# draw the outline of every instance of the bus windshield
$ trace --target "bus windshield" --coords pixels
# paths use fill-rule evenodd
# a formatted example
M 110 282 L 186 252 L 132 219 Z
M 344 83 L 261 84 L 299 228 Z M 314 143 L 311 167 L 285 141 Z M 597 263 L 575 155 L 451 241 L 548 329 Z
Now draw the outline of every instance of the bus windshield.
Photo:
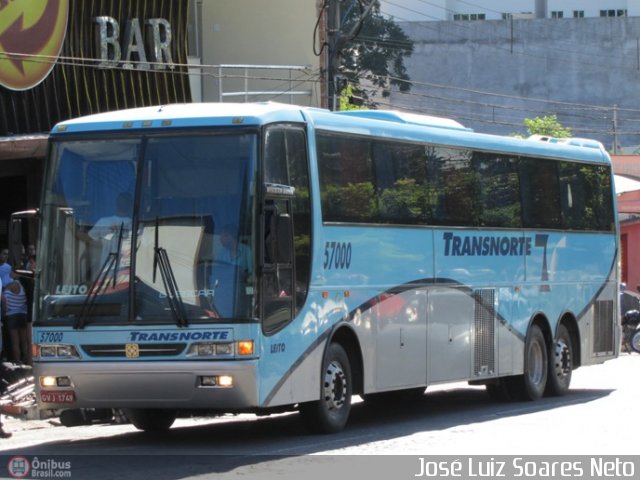
M 43 246 L 40 257 L 42 269 L 38 305 L 40 322 L 68 323 L 79 329 L 87 325 L 131 322 L 188 324 L 254 317 L 255 195 L 257 136 L 252 133 L 113 138 L 53 142 L 43 206 Z

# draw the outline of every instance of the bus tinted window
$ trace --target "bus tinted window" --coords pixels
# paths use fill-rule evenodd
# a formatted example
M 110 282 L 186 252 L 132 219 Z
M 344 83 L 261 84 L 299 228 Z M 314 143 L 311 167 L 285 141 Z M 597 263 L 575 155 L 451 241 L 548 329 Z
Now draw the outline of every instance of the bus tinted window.
M 516 158 L 497 154 L 476 152 L 473 157 L 474 167 L 477 175 L 479 211 L 478 224 L 482 226 L 491 227 L 520 228 L 522 224 L 522 209 L 520 193 L 519 164 Z
M 558 229 L 562 228 L 559 185 L 557 167 L 558 162 L 550 160 L 533 158 L 521 158 L 521 165 L 522 202 L 524 226 L 530 228 L 539 228 Z
M 273 128 L 267 131 L 266 134 L 265 144 L 266 148 L 265 153 L 265 159 L 264 178 L 265 182 L 270 183 L 285 185 L 289 184 L 286 159 L 285 130 Z
M 585 183 L 590 190 L 587 194 L 587 208 L 594 212 L 590 216 L 595 224 L 595 229 L 605 231 L 615 231 L 615 225 L 612 193 L 612 180 L 610 170 L 604 166 L 595 166 L 590 168 L 589 179 Z
M 611 179 L 608 169 L 602 166 L 596 166 L 559 162 L 559 169 L 563 222 L 565 228 L 577 230 L 601 230 L 608 231 L 613 228 L 612 202 L 610 193 L 611 187 Z
M 433 181 L 435 186 L 437 198 L 436 223 L 440 225 L 460 226 L 477 224 L 477 198 L 475 174 L 471 160 L 472 156 L 471 151 L 458 149 L 438 147 L 428 147 L 429 161 L 433 166 L 434 177 Z
M 375 193 L 373 172 L 371 156 L 370 141 L 353 138 L 324 135 L 320 134 L 317 139 L 318 149 L 318 163 L 321 186 L 321 198 L 324 221 L 368 223 L 375 223 L 378 217 L 378 205 Z
M 368 140 L 331 133 L 318 133 L 318 163 L 320 173 L 323 221 L 380 224 L 459 226 L 503 228 L 560 229 L 588 231 L 610 231 L 614 228 L 610 169 L 606 166 L 475 151 L 467 149 L 377 140 Z
M 376 193 L 379 204 L 379 212 L 378 223 L 402 224 L 432 224 L 432 210 L 431 199 L 434 194 L 427 175 L 428 161 L 424 147 L 420 145 L 385 143 L 379 142 L 374 144 L 373 156 L 376 184 Z

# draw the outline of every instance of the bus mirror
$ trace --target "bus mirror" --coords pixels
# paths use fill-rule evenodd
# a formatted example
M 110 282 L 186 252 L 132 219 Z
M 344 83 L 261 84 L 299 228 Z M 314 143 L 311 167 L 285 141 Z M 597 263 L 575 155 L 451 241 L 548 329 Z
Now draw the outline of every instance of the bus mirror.
M 277 218 L 276 233 L 277 231 L 277 243 L 275 251 L 277 252 L 277 256 L 276 263 L 283 263 L 287 264 L 292 262 L 292 255 L 293 251 L 292 242 L 292 224 L 290 214 L 280 214 Z
M 11 214 L 9 233 L 9 256 L 8 263 L 19 270 L 18 274 L 24 276 L 29 276 L 31 271 L 19 269 L 23 264 L 23 257 L 25 246 L 23 239 L 26 232 L 28 238 L 34 238 L 37 230 L 37 225 L 34 225 L 34 221 L 39 219 L 39 210 L 29 210 L 27 211 L 22 211 Z

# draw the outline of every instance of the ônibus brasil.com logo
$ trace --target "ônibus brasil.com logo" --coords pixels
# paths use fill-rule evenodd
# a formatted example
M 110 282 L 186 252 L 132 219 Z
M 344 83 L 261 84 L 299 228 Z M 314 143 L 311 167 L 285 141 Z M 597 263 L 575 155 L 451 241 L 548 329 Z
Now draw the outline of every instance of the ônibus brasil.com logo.
M 71 461 L 59 461 L 52 459 L 41 460 L 35 456 L 31 461 L 27 458 L 23 456 L 14 456 L 8 461 L 7 468 L 9 475 L 13 478 L 71 478 Z
M 29 473 L 30 473 L 31 469 L 30 463 L 28 459 L 22 456 L 15 456 L 10 459 L 7 468 L 10 475 L 14 478 L 26 478 Z

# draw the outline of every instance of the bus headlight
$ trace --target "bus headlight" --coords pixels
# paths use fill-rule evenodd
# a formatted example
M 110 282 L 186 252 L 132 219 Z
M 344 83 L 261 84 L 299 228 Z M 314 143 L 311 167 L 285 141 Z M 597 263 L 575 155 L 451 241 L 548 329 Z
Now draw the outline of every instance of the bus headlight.
M 56 377 L 52 376 L 43 376 L 45 377 L 40 377 L 40 385 L 43 387 L 53 387 L 57 386 L 57 381 Z
M 233 355 L 244 356 L 250 356 L 255 353 L 254 340 L 243 340 L 233 343 L 202 342 L 191 344 L 186 354 L 188 357 L 232 357 Z
M 213 344 L 207 343 L 203 343 L 205 344 L 198 344 L 197 347 L 197 355 L 200 356 L 213 356 L 215 352 L 215 347 Z
M 214 375 L 210 376 L 200 376 L 200 387 L 215 387 L 228 388 L 233 387 L 233 377 L 230 375 Z
M 227 343 L 201 342 L 192 344 L 187 352 L 187 356 L 196 357 L 214 357 L 218 356 L 227 357 L 232 356 L 234 353 L 233 343 Z
M 229 343 L 219 343 L 215 345 L 215 351 L 217 355 L 233 355 L 233 344 Z
M 35 349 L 36 357 L 47 359 L 62 359 L 81 358 L 75 346 L 67 344 L 59 344 L 57 345 L 36 345 Z
M 53 376 L 41 376 L 39 380 L 41 387 L 49 388 L 54 387 L 71 387 L 71 379 L 66 376 L 57 377 Z

